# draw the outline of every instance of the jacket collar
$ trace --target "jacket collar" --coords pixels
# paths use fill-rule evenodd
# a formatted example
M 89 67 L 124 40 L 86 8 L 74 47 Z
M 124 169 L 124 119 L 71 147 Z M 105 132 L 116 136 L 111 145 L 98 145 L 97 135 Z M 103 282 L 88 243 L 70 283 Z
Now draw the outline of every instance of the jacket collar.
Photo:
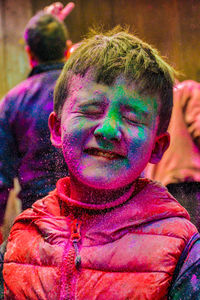
M 58 181 L 56 185 L 58 195 L 61 201 L 72 207 L 77 207 L 90 210 L 101 210 L 111 209 L 113 208 L 121 205 L 127 201 L 141 191 L 149 182 L 149 180 L 140 178 L 134 181 L 130 189 L 119 198 L 114 201 L 111 201 L 107 203 L 101 204 L 95 204 L 85 203 L 71 199 L 70 196 L 70 181 L 69 177 L 66 177 L 59 180 Z
M 55 63 L 53 64 L 40 64 L 33 68 L 30 72 L 28 76 L 29 77 L 45 72 L 49 71 L 62 69 L 64 65 L 64 63 Z
M 133 194 L 128 198 L 124 198 L 123 204 L 117 206 L 115 202 L 112 203 L 114 209 L 104 210 L 104 213 L 96 208 L 96 214 L 93 206 L 90 210 L 84 209 L 82 203 L 75 203 L 69 196 L 69 178 L 63 178 L 57 182 L 57 188 L 44 198 L 34 203 L 32 209 L 28 209 L 16 218 L 15 223 L 21 221 L 30 221 L 35 223 L 39 230 L 50 238 L 53 237 L 56 229 L 56 235 L 64 234 L 69 235 L 68 226 L 72 217 L 78 218 L 84 222 L 84 226 L 82 226 L 82 230 L 87 231 L 86 236 L 87 240 L 94 240 L 94 244 L 100 241 L 103 242 L 110 240 L 119 238 L 128 228 L 132 228 L 139 233 L 148 230 L 148 226 L 155 222 L 154 228 L 157 233 L 161 232 L 166 219 L 171 218 L 168 222 L 168 231 L 172 226 L 172 233 L 175 225 L 177 227 L 173 236 L 179 236 L 180 227 L 183 223 L 177 221 L 183 218 L 189 220 L 189 216 L 186 210 L 168 193 L 166 188 L 157 183 L 148 180 L 148 184 L 144 186 L 142 190 L 134 194 L 134 187 Z M 68 214 L 63 214 L 60 205 L 62 203 L 69 208 Z M 191 227 L 192 233 L 196 232 L 195 226 Z M 180 231 L 185 233 L 187 237 L 187 230 Z M 186 222 L 186 229 L 189 227 Z M 62 230 L 66 228 L 66 233 Z

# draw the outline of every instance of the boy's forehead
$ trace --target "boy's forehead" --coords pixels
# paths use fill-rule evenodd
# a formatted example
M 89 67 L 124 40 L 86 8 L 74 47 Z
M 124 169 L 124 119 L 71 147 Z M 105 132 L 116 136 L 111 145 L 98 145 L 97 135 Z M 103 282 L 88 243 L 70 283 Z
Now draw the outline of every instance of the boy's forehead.
M 72 75 L 68 83 L 68 93 L 71 98 L 74 94 L 76 95 L 77 93 L 82 94 L 82 93 L 98 95 L 98 94 L 103 93 L 110 91 L 115 94 L 120 93 L 135 93 L 136 95 L 136 90 L 134 82 L 130 84 L 123 75 L 117 77 L 111 86 L 109 86 L 103 83 L 97 83 L 96 81 L 96 77 L 93 71 L 88 71 L 83 77 L 79 74 L 75 75 L 77 74 Z
M 68 97 L 66 102 L 72 107 L 76 103 L 80 101 L 85 100 L 89 98 L 98 98 L 98 96 L 106 96 L 111 98 L 122 99 L 126 102 L 126 99 L 135 100 L 142 102 L 144 99 L 150 101 L 153 105 L 156 110 L 158 105 L 157 97 L 149 96 L 143 96 L 138 93 L 137 88 L 135 82 L 127 79 L 123 74 L 117 77 L 116 78 L 113 83 L 109 86 L 103 83 L 96 83 L 96 77 L 94 71 L 89 70 L 84 76 L 73 74 L 68 84 Z

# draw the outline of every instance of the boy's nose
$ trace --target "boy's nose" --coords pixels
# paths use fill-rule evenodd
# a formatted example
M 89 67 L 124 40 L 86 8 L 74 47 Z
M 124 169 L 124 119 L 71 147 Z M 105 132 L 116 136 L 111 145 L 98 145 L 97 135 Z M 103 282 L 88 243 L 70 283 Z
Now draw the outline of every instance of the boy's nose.
M 113 140 L 120 141 L 122 136 L 121 131 L 119 125 L 114 119 L 110 118 L 106 118 L 101 124 L 99 124 L 98 128 L 97 126 L 94 132 L 95 137 L 99 137 L 103 139 L 109 140 Z

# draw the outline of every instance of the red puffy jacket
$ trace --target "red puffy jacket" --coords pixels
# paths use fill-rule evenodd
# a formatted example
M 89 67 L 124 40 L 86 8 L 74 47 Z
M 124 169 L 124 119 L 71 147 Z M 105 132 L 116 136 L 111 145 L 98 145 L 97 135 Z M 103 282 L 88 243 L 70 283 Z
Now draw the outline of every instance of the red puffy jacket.
M 4 270 L 5 290 L 5 299 L 53 299 L 137 299 L 167 299 L 168 292 L 174 271 L 179 257 L 192 235 L 197 232 L 196 227 L 190 223 L 188 214 L 184 208 L 169 194 L 165 188 L 153 182 L 147 182 L 143 179 L 137 180 L 137 185 L 143 185 L 138 193 L 133 196 L 135 186 L 123 197 L 114 202 L 109 204 L 109 208 L 92 206 L 77 202 L 69 198 L 69 178 L 65 178 L 58 181 L 56 190 L 34 204 L 32 209 L 28 209 L 17 218 L 11 232 L 5 256 Z

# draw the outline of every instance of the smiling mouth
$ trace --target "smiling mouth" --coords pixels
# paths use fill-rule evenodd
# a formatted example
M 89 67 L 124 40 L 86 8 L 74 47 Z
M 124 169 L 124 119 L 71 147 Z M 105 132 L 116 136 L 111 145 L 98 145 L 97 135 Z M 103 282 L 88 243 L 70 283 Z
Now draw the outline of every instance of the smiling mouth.
M 84 151 L 84 152 L 90 155 L 99 157 L 103 157 L 109 159 L 109 160 L 118 159 L 124 158 L 123 156 L 116 153 L 110 152 L 110 151 L 95 149 L 97 148 L 89 148 L 85 150 Z

